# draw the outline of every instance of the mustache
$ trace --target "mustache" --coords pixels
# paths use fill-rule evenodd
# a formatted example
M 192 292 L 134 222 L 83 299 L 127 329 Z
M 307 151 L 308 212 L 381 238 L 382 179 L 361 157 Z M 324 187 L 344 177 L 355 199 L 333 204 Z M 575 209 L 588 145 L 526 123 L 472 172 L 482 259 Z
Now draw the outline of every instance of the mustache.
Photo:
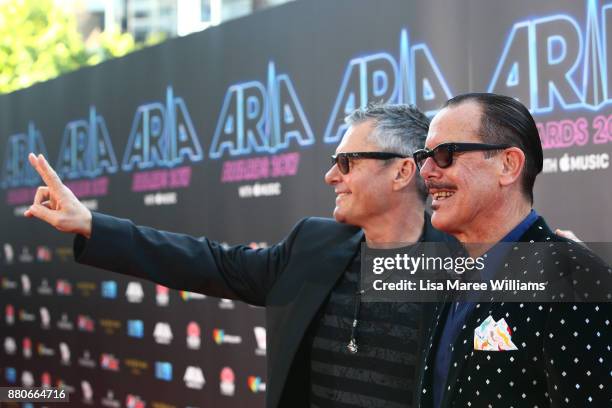
M 432 181 L 425 181 L 425 185 L 428 190 L 433 189 L 443 189 L 452 190 L 456 189 L 456 186 L 452 185 L 452 184 L 440 182 Z

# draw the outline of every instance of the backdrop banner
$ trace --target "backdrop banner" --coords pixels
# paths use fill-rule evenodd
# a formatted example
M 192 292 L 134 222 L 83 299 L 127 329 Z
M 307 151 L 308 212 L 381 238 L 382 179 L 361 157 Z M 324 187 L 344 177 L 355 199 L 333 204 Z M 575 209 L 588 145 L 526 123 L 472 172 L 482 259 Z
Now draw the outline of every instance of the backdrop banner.
M 345 129 L 344 115 L 372 100 L 416 104 L 431 117 L 449 97 L 467 91 L 488 91 L 516 96 L 529 108 L 537 121 L 545 154 L 544 171 L 536 183 L 535 208 L 555 227 L 571 228 L 585 241 L 612 241 L 612 196 L 610 192 L 612 136 L 612 63 L 612 1 L 582 0 L 486 0 L 428 1 L 315 0 L 293 2 L 181 38 L 0 97 L 0 312 L 0 386 L 65 386 L 74 403 L 111 407 L 263 406 L 265 391 L 265 323 L 262 311 L 242 303 L 178 291 L 75 264 L 72 258 L 72 238 L 23 215 L 41 181 L 26 161 L 28 151 L 45 154 L 67 184 L 90 209 L 128 218 L 139 224 L 212 238 L 229 245 L 267 246 L 279 241 L 302 216 L 331 216 L 335 194 L 322 180 Z

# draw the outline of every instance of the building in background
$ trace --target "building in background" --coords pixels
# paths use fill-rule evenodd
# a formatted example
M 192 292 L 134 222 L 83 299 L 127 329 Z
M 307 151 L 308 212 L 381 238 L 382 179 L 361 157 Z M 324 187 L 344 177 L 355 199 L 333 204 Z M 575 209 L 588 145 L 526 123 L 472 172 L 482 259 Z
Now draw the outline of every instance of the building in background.
M 228 20 L 244 16 L 261 9 L 286 3 L 293 0 L 65 0 L 60 1 L 75 11 L 79 24 L 79 28 L 85 39 L 89 38 L 93 34 L 116 27 L 133 35 L 137 42 L 143 42 L 152 35 L 170 37 L 181 36 L 200 31 Z

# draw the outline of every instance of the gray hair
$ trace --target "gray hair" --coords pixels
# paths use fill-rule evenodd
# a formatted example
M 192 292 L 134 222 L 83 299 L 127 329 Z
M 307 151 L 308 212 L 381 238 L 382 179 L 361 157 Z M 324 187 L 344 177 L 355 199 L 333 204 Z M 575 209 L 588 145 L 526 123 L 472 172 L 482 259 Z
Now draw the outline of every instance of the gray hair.
M 411 157 L 414 151 L 424 147 L 430 121 L 425 114 L 413 105 L 372 103 L 363 108 L 357 109 L 345 118 L 345 123 L 351 127 L 370 120 L 373 125 L 373 130 L 368 136 L 368 141 L 380 147 L 381 151 L 397 153 Z M 427 189 L 417 170 L 416 177 L 416 183 L 419 194 L 424 202 L 427 198 Z

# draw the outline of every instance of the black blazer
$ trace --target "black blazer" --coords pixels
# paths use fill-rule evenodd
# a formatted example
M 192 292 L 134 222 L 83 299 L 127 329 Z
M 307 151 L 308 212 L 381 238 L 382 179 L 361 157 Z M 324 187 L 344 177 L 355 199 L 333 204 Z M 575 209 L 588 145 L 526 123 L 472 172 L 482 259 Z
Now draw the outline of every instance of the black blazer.
M 265 306 L 268 332 L 267 356 L 268 374 L 266 407 L 308 406 L 309 384 L 309 364 L 307 347 L 303 340 L 307 329 L 315 315 L 359 249 L 363 236 L 362 229 L 322 218 L 307 218 L 300 221 L 283 241 L 269 248 L 253 250 L 246 246 L 224 248 L 218 243 L 205 238 L 197 238 L 134 225 L 131 221 L 93 213 L 91 239 L 77 236 L 74 243 L 75 259 L 81 263 L 157 282 L 171 288 L 203 293 L 208 295 L 241 300 L 254 305 Z M 426 213 L 423 241 L 436 242 L 446 237 L 431 227 L 429 217 Z
M 610 371 L 612 364 L 610 352 L 612 308 L 610 303 L 521 303 L 517 302 L 483 303 L 476 304 L 451 347 L 451 361 L 441 407 L 515 407 L 598 407 L 611 406 L 612 390 Z M 530 272 L 545 270 L 577 271 L 577 265 L 586 273 L 609 280 L 610 268 L 578 244 L 572 244 L 575 249 L 572 253 L 538 253 L 533 251 L 525 256 L 510 258 L 524 263 L 524 269 Z M 436 306 L 427 347 L 423 351 L 424 368 L 420 382 L 420 408 L 433 407 L 433 391 L 432 386 L 435 356 L 440 346 L 439 341 L 451 303 L 441 303 Z M 512 331 L 512 341 L 519 349 L 514 351 L 474 351 L 474 331 L 490 315 L 497 321 L 503 317 Z M 554 235 L 541 217 L 521 238 L 520 242 L 570 242 Z

